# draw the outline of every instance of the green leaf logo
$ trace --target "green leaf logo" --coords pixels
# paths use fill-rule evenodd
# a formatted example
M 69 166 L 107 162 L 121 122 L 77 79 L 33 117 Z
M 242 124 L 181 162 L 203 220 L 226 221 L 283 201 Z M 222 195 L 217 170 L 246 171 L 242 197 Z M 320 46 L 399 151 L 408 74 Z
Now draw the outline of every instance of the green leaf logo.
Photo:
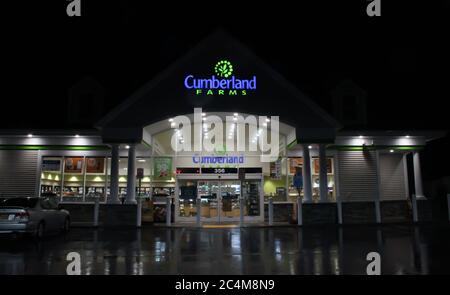
M 215 148 L 214 150 L 215 154 L 220 155 L 225 155 L 227 151 L 226 149 L 226 145 L 222 145 L 224 146 L 221 148 Z
M 229 61 L 225 60 L 221 60 L 216 64 L 214 69 L 217 76 L 227 78 L 231 75 L 233 71 L 233 67 L 231 63 Z

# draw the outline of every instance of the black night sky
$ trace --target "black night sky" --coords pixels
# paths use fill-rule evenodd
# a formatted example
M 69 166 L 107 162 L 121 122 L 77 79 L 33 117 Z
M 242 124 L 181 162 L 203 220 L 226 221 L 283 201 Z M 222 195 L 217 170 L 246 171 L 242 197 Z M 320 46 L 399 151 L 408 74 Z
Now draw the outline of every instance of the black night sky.
M 68 89 L 84 77 L 92 77 L 106 89 L 106 111 L 122 101 L 217 28 L 225 29 L 324 108 L 330 110 L 330 91 L 343 79 L 350 78 L 368 93 L 368 127 L 375 129 L 429 129 L 448 130 L 450 126 L 447 107 L 449 78 L 448 63 L 449 52 L 448 37 L 450 1 L 397 1 L 382 1 L 382 17 L 369 18 L 364 11 L 368 1 L 316 1 L 262 2 L 227 1 L 181 4 L 177 1 L 166 2 L 162 5 L 147 1 L 82 1 L 82 17 L 69 18 L 64 11 L 68 1 L 23 1 L 2 7 L 2 42 L 3 100 L 0 129 L 52 128 L 57 129 L 87 127 L 66 125 Z M 449 140 L 443 139 L 431 145 L 424 161 L 425 177 L 432 178 L 449 174 Z M 437 155 L 445 152 L 445 164 Z

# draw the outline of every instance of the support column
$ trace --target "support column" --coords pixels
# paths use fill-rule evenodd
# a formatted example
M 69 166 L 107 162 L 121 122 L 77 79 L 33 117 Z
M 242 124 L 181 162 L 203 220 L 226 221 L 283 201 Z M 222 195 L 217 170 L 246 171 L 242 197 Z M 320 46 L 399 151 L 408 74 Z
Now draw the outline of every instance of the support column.
M 135 195 L 136 187 L 136 148 L 134 144 L 130 144 L 129 147 L 130 145 L 128 152 L 128 158 L 127 179 L 127 194 L 125 202 L 127 204 L 136 204 L 136 199 Z
M 310 152 L 307 144 L 303 144 L 303 186 L 304 202 L 312 202 L 312 197 L 311 178 L 311 171 L 310 156 Z
M 414 177 L 415 187 L 415 193 L 417 198 L 421 198 L 424 197 L 422 182 L 422 177 L 421 172 L 420 161 L 419 152 L 414 150 L 413 155 Z
M 326 147 L 326 145 L 325 144 L 320 144 L 319 147 L 319 186 L 320 198 L 320 202 L 327 202 L 328 196 L 328 190 L 327 169 Z
M 110 187 L 110 196 L 107 202 L 110 203 L 116 204 L 120 203 L 118 194 L 119 192 L 119 180 L 118 182 L 119 174 L 119 144 L 112 144 L 111 149 L 111 166 Z

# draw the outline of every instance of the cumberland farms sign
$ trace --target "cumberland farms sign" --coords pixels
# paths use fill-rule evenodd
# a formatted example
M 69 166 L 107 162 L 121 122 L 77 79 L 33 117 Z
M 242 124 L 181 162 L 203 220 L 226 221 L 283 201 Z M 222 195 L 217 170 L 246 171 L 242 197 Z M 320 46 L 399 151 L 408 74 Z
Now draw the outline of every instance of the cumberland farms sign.
M 256 91 L 256 76 L 252 76 L 251 78 L 244 79 L 233 75 L 234 69 L 233 65 L 228 60 L 220 60 L 214 67 L 214 74 L 209 77 L 198 77 L 191 74 L 187 75 L 184 80 L 184 86 L 188 89 L 194 91 L 196 95 L 246 95 L 251 91 Z

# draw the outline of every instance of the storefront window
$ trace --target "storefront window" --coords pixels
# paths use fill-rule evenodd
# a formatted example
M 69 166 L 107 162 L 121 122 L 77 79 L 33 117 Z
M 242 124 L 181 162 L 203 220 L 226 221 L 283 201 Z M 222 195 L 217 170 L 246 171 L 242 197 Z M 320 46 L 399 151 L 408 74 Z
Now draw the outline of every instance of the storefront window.
M 151 158 L 147 157 L 138 157 L 136 160 L 136 171 L 135 173 L 137 178 L 136 181 L 136 197 L 141 197 L 148 202 L 152 194 L 152 181 Z M 128 165 L 128 158 L 122 156 L 119 160 L 119 200 L 124 201 L 126 197 L 127 193 Z M 107 197 L 110 198 L 111 167 L 111 158 L 107 158 Z
M 174 197 L 175 187 L 174 160 L 174 158 L 170 156 L 157 156 L 152 158 L 152 165 L 149 167 L 152 167 L 152 193 L 153 201 L 157 203 L 165 204 L 167 197 Z
M 147 205 L 151 198 L 154 205 L 156 203 L 161 203 L 165 204 L 165 199 L 158 198 L 161 197 L 166 197 L 174 194 L 174 185 L 167 189 L 165 183 L 157 182 L 160 180 L 154 180 L 152 165 L 153 159 L 149 157 L 138 157 L 136 160 L 136 197 L 143 198 Z M 127 193 L 128 165 L 128 158 L 122 157 L 119 160 L 119 200 L 124 201 L 126 197 Z M 107 158 L 107 198 L 111 197 L 110 196 L 111 170 L 111 158 Z
M 86 157 L 86 172 L 85 193 L 86 191 L 85 200 L 87 202 L 94 202 L 98 198 L 100 202 L 104 202 L 106 196 L 105 192 L 106 172 L 106 159 L 103 157 Z
M 94 202 L 97 197 L 101 202 L 105 202 L 110 195 L 111 169 L 111 158 L 87 156 L 71 156 L 69 157 L 43 157 L 42 162 L 40 189 L 40 194 L 54 194 L 60 198 L 64 202 Z M 136 160 L 136 175 L 142 172 L 141 177 L 137 177 L 136 184 L 136 197 L 141 197 L 148 201 L 152 200 L 155 203 L 165 203 L 168 196 L 174 196 L 175 186 L 175 176 L 172 163 L 172 157 L 138 157 Z M 127 191 L 128 158 L 119 158 L 119 199 L 125 200 Z M 158 159 L 158 168 L 153 167 L 154 159 Z M 158 175 L 156 178 L 153 172 L 156 168 Z
M 64 164 L 63 191 L 62 200 L 68 202 L 78 202 L 83 201 L 84 191 L 84 157 L 64 157 Z
M 119 200 L 123 203 L 125 200 L 127 192 L 127 183 L 128 163 L 128 158 L 120 158 L 119 161 L 119 180 L 118 178 L 119 186 Z
M 94 202 L 97 197 L 102 202 L 106 201 L 106 178 L 109 162 L 103 157 L 66 156 L 68 157 L 43 157 L 42 162 L 40 189 L 41 196 L 47 194 L 54 194 L 59 197 L 61 202 Z
M 313 163 L 312 168 L 312 179 L 313 201 L 318 202 L 320 198 L 320 175 L 319 177 L 320 169 L 319 158 L 313 156 L 312 163 Z M 328 197 L 328 201 L 336 201 L 335 191 L 334 174 L 334 165 L 332 157 L 327 157 L 327 179 Z
M 106 187 L 106 198 L 104 201 L 110 197 L 111 169 L 111 158 L 107 158 L 106 161 L 104 174 L 100 175 L 94 173 L 91 175 L 87 172 L 86 181 L 87 181 L 86 186 L 93 183 L 87 180 L 93 179 L 97 179 L 99 181 L 106 177 L 105 182 L 107 183 L 103 183 L 104 187 Z M 127 179 L 127 167 L 128 163 L 127 158 L 120 158 L 119 161 L 119 200 L 124 200 L 126 195 Z M 92 190 L 92 184 L 91 186 L 91 192 Z M 100 185 L 100 183 L 97 184 Z M 91 158 L 86 158 L 89 159 Z
M 110 190 L 111 166 L 111 158 L 108 157 L 106 160 L 106 199 L 107 201 L 110 196 Z
M 136 196 L 139 197 L 146 199 L 150 199 L 150 198 L 152 194 L 151 179 L 151 163 L 150 158 L 137 158 L 136 162 L 136 166 L 137 170 L 142 172 L 142 175 L 138 175 L 137 171 L 136 174 L 138 178 L 136 182 Z M 141 178 L 138 176 L 142 176 Z
M 289 158 L 288 173 L 288 189 L 289 193 L 288 200 L 291 201 L 296 201 L 296 199 L 299 195 L 299 191 L 298 190 L 294 185 L 294 177 L 297 171 L 300 171 L 303 177 L 303 157 L 291 157 L 293 158 Z M 303 197 L 303 189 L 301 189 L 300 192 L 300 196 Z
M 242 182 L 242 192 L 245 202 L 246 208 L 245 206 L 244 215 L 249 216 L 259 216 L 260 214 L 260 188 L 261 182 L 257 180 L 246 180 Z
M 288 158 L 281 157 L 276 161 L 268 163 L 263 163 L 264 185 L 264 193 L 266 202 L 270 196 L 275 201 L 287 201 L 288 197 L 286 189 L 289 179 L 288 180 L 287 166 L 286 162 Z
M 59 157 L 43 157 L 42 162 L 41 178 L 40 193 L 41 195 L 54 193 L 56 196 L 61 197 L 62 168 L 63 158 Z
M 288 159 L 289 163 L 288 188 L 289 186 L 288 200 L 294 202 L 299 194 L 298 190 L 294 186 L 294 175 L 298 169 L 303 174 L 303 157 L 292 157 Z M 312 157 L 311 162 L 311 176 L 312 192 L 313 202 L 318 202 L 320 198 L 320 172 L 319 157 Z M 334 168 L 333 157 L 327 157 L 327 175 L 328 181 L 327 185 L 328 189 L 328 201 L 335 201 L 336 199 L 335 185 Z M 303 196 L 303 188 L 300 191 L 300 196 Z M 266 189 L 266 183 L 265 186 Z
M 197 188 L 197 181 L 183 180 L 179 180 L 179 217 L 187 217 L 196 216 L 197 212 L 196 208 Z M 202 196 L 206 195 L 206 190 L 203 186 L 199 188 L 199 192 Z M 210 206 L 207 211 L 202 209 L 202 213 L 204 210 L 204 215 L 209 217 L 211 213 L 210 212 Z M 213 212 L 217 217 L 217 210 L 215 213 Z M 205 206 L 206 209 L 206 203 Z

